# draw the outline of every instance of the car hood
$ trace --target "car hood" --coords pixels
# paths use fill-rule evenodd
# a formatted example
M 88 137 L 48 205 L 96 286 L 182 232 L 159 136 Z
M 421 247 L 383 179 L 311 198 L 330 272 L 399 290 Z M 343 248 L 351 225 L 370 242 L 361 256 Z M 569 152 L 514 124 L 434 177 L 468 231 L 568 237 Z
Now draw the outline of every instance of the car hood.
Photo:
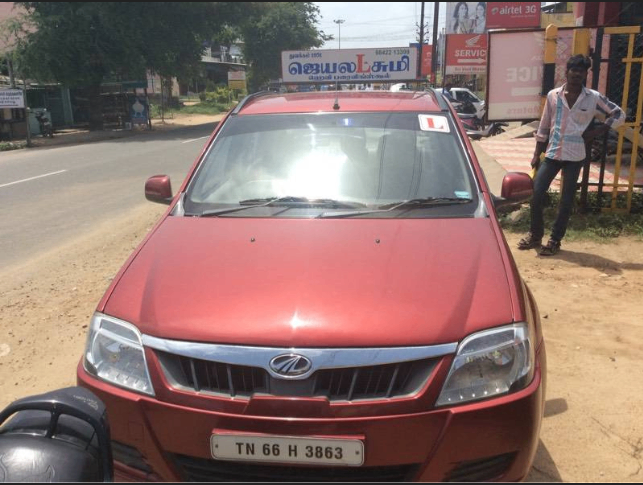
M 327 347 L 425 345 L 454 342 L 475 331 L 512 322 L 512 308 L 508 282 L 497 239 L 487 218 L 439 219 L 277 219 L 168 217 L 160 225 L 121 276 L 102 312 L 135 324 L 143 333 L 163 338 L 204 342 L 287 347 Z

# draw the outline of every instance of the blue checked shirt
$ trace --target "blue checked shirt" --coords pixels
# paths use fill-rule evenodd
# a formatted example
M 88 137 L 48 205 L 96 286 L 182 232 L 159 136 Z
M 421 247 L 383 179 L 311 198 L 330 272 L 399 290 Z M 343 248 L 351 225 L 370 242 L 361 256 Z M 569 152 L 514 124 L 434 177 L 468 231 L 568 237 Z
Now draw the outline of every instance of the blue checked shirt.
M 548 158 L 560 161 L 582 161 L 586 158 L 585 143 L 582 136 L 584 132 L 596 116 L 605 117 L 604 123 L 614 130 L 625 122 L 625 114 L 621 108 L 597 91 L 583 87 L 581 92 L 573 107 L 569 108 L 564 92 L 566 85 L 549 91 L 536 136 L 537 142 L 544 142 L 549 140 L 545 155 Z

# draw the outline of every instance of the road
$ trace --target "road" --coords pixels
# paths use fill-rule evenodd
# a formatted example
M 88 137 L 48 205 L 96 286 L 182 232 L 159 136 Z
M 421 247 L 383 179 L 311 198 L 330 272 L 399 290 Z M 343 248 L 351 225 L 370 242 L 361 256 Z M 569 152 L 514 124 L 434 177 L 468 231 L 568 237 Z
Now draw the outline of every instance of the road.
M 0 219 L 0 269 L 12 266 L 89 230 L 99 221 L 124 215 L 138 204 L 148 203 L 144 196 L 144 183 L 148 177 L 157 174 L 170 174 L 174 190 L 178 189 L 190 167 L 202 149 L 215 124 L 211 123 L 138 136 L 81 145 L 0 153 L 0 205 L 2 212 Z

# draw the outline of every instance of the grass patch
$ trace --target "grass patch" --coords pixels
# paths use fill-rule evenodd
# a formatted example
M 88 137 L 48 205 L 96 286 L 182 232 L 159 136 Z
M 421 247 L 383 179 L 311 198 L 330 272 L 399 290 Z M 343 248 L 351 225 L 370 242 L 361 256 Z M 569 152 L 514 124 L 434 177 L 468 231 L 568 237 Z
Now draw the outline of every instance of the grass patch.
M 632 198 L 631 212 L 627 214 L 604 212 L 600 211 L 599 207 L 609 207 L 611 202 L 611 193 L 604 194 L 599 205 L 598 193 L 589 193 L 587 207 L 592 208 L 584 212 L 579 211 L 580 203 L 580 195 L 576 193 L 575 207 L 568 225 L 565 239 L 572 241 L 577 240 L 589 240 L 606 243 L 620 236 L 633 236 L 643 240 L 643 193 L 635 192 Z M 519 210 L 501 216 L 500 221 L 503 231 L 526 234 L 529 230 L 530 217 L 529 210 L 529 204 L 525 204 Z M 559 193 L 549 192 L 544 212 L 545 228 L 545 234 L 548 235 L 554 222 L 560 197 Z M 618 194 L 616 207 L 626 207 L 626 194 Z
M 26 146 L 26 141 L 19 141 L 17 142 L 0 142 L 0 152 L 13 150 L 25 148 Z

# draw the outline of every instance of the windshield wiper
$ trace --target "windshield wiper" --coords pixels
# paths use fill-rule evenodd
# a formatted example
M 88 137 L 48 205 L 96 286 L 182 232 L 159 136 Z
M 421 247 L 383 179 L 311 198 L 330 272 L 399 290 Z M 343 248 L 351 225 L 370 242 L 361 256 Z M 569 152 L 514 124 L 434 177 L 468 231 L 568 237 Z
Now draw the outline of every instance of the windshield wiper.
M 426 197 L 428 198 L 417 198 L 383 205 L 376 209 L 345 212 L 325 213 L 321 213 L 317 218 L 335 218 L 348 217 L 372 213 L 390 212 L 402 208 L 411 209 L 432 206 L 438 206 L 453 205 L 471 202 L 473 199 L 467 198 Z
M 411 207 L 409 208 L 441 205 L 452 205 L 471 202 L 473 199 L 467 198 L 431 197 L 424 198 L 417 198 L 388 204 L 380 206 L 379 209 L 388 210 L 393 210 L 404 207 Z
M 217 216 L 221 214 L 259 207 L 273 206 L 287 204 L 294 204 L 294 207 L 301 206 L 310 206 L 310 205 L 341 209 L 344 208 L 351 208 L 366 207 L 366 205 L 361 203 L 356 202 L 340 201 L 332 199 L 309 199 L 305 197 L 286 196 L 280 197 L 256 198 L 239 201 L 239 207 L 227 208 L 208 210 L 201 213 L 201 217 L 213 216 Z

